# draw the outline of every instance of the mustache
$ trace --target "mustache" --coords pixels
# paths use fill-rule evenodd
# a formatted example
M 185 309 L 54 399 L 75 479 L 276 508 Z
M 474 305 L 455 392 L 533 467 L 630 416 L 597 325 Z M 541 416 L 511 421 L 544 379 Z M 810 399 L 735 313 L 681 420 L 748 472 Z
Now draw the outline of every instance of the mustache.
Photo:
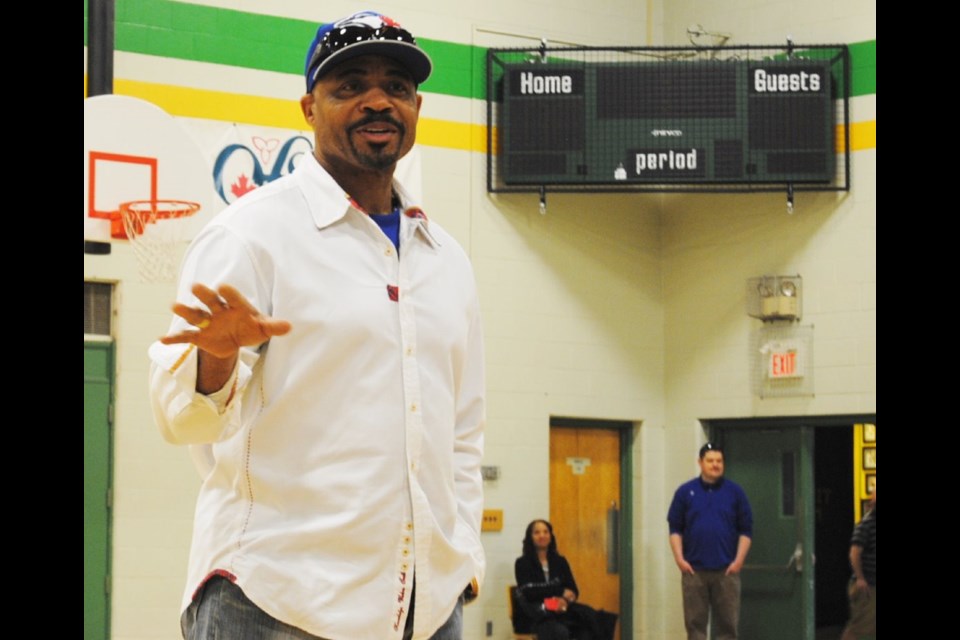
M 406 130 L 405 125 L 387 113 L 374 113 L 366 116 L 349 127 L 347 131 L 352 132 L 358 129 L 372 124 L 381 123 L 386 123 L 396 128 L 401 134 L 405 134 Z

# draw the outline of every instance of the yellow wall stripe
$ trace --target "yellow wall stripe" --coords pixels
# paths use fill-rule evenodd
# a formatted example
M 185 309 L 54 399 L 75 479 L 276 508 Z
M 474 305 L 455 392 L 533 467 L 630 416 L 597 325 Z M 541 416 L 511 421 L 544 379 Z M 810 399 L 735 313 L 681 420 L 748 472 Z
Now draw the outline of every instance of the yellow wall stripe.
M 297 101 L 239 94 L 130 80 L 119 79 L 114 82 L 114 93 L 143 99 L 158 105 L 172 115 L 251 124 L 303 131 L 307 130 Z M 482 153 L 486 152 L 487 126 L 428 118 L 422 118 L 418 126 L 417 142 L 421 145 Z M 851 151 L 857 151 L 876 148 L 876 120 L 852 123 L 850 129 Z M 843 152 L 843 125 L 837 127 L 837 152 Z
M 481 125 L 425 118 L 419 120 L 417 142 L 422 145 L 485 153 L 486 147 L 487 126 Z
M 297 101 L 246 95 L 129 80 L 114 80 L 114 93 L 143 99 L 156 104 L 172 115 L 252 124 L 298 130 L 308 129 Z
M 872 120 L 861 122 L 855 122 L 850 125 L 850 142 L 852 151 L 857 151 L 876 148 L 876 120 Z
M 870 121 L 856 122 L 850 124 L 850 141 L 851 151 L 858 151 L 876 148 L 876 120 L 870 120 Z M 839 124 L 836 128 L 836 149 L 837 153 L 844 153 L 844 126 Z
M 251 124 L 297 130 L 307 130 L 298 101 L 246 95 L 130 80 L 115 80 L 114 93 L 143 99 L 156 104 L 172 115 Z M 479 152 L 486 152 L 486 126 L 427 118 L 419 121 L 417 142 L 422 145 Z

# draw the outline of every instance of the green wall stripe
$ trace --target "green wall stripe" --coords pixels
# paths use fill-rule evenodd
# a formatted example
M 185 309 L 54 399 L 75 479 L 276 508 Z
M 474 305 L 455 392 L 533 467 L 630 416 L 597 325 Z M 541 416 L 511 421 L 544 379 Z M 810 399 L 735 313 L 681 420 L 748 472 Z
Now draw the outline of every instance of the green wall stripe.
M 118 0 L 116 11 L 116 48 L 122 51 L 300 75 L 306 47 L 315 32 L 316 23 L 163 0 Z
M 430 56 L 434 63 L 434 70 L 430 78 L 422 86 L 422 91 L 459 97 L 485 99 L 485 91 L 483 86 L 476 88 L 471 80 L 476 76 L 483 76 L 475 69 L 484 69 L 483 56 L 480 56 L 480 67 L 477 66 L 476 46 L 436 40 L 418 39 L 418 43 Z
M 318 23 L 166 0 L 116 0 L 116 49 L 120 51 L 301 75 L 306 45 L 313 37 Z M 445 41 L 421 38 L 419 42 L 435 62 L 434 74 L 421 88 L 426 92 L 476 99 L 485 99 L 485 48 Z M 853 96 L 876 94 L 876 40 L 850 44 Z M 84 44 L 87 44 L 88 1 L 84 0 Z
M 858 96 L 876 94 L 876 40 L 872 40 L 849 45 L 851 60 L 851 96 Z

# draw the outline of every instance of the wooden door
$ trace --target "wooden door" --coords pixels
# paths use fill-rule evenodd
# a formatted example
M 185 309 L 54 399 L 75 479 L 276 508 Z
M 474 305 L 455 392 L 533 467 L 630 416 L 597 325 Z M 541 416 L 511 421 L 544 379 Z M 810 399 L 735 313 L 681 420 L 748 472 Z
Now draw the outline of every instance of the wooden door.
M 581 601 L 597 609 L 620 613 L 619 539 L 621 503 L 620 435 L 617 429 L 578 427 L 552 427 L 550 439 L 550 520 L 553 525 L 560 553 L 569 561 L 579 588 Z M 617 639 L 621 631 L 618 623 Z

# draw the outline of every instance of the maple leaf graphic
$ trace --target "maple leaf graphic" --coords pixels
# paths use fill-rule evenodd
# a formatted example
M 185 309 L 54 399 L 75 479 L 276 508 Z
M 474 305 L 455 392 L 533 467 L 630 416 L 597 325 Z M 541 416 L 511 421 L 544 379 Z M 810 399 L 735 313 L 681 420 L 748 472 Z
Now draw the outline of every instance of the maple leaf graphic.
M 237 197 L 239 197 L 257 188 L 255 184 L 251 183 L 245 174 L 240 174 L 237 180 L 230 188 L 232 193 Z

